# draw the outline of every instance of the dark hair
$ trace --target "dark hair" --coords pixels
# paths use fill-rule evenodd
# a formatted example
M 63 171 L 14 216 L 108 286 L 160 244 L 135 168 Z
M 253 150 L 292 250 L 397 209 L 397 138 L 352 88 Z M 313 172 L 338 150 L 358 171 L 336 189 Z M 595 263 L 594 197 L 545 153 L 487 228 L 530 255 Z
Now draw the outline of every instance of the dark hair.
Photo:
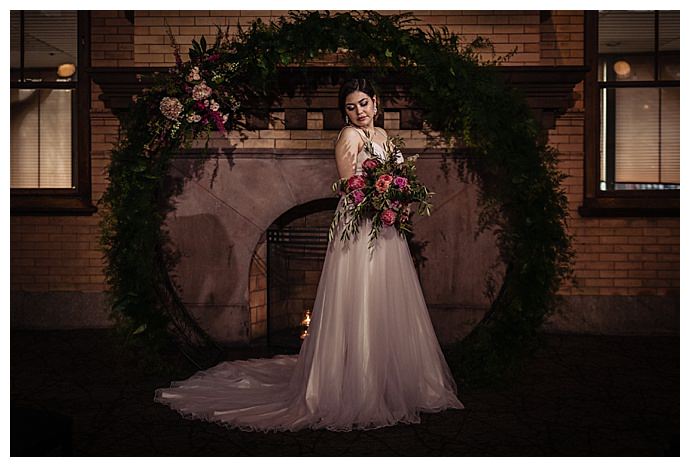
M 360 91 L 366 94 L 371 98 L 377 95 L 376 91 L 372 82 L 365 78 L 355 78 L 357 79 L 346 80 L 342 85 L 339 92 L 338 101 L 338 105 L 344 119 L 346 115 L 345 107 L 345 103 L 347 96 L 356 91 Z

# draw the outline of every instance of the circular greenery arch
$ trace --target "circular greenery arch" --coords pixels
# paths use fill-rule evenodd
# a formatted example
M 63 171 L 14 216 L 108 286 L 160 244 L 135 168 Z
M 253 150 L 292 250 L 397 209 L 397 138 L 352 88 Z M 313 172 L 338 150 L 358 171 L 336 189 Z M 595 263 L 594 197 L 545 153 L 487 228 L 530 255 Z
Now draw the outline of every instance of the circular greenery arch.
M 489 310 L 472 332 L 449 350 L 458 376 L 466 382 L 510 367 L 536 345 L 539 327 L 556 306 L 558 288 L 572 273 L 572 240 L 566 230 L 567 200 L 560 184 L 564 177 L 557 169 L 557 153 L 541 139 L 541 130 L 523 99 L 497 79 L 491 69 L 502 60 L 481 61 L 479 52 L 491 45 L 479 39 L 467 45 L 445 28 L 418 28 L 410 14 L 384 16 L 374 12 L 352 13 L 297 12 L 268 25 L 257 20 L 233 37 L 219 29 L 215 43 L 193 42 L 188 61 L 183 61 L 174 40 L 176 67 L 157 77 L 153 85 L 136 98 L 128 115 L 121 120 L 121 136 L 113 151 L 108 171 L 109 185 L 102 199 L 102 244 L 107 260 L 105 272 L 112 300 L 111 315 L 124 333 L 154 347 L 174 335 L 191 358 L 193 350 L 213 348 L 214 344 L 186 310 L 168 273 L 177 261 L 163 224 L 173 195 L 181 191 L 181 183 L 170 184 L 167 176 L 174 153 L 216 130 L 246 130 L 249 117 L 265 117 L 284 92 L 293 93 L 298 85 L 279 82 L 279 68 L 297 66 L 309 83 L 307 62 L 326 53 L 348 50 L 349 71 L 366 69 L 374 78 L 396 73 L 406 78 L 406 90 L 428 126 L 442 138 L 462 175 L 479 186 L 479 232 L 488 229 L 494 233 L 506 274 Z

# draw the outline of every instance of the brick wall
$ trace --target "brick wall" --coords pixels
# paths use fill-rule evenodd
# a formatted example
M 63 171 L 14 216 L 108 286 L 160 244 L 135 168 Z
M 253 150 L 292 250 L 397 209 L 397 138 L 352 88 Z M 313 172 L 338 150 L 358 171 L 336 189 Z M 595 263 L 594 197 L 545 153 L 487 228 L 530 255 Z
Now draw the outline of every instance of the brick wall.
M 268 11 L 141 11 L 135 12 L 134 41 L 134 57 L 136 66 L 169 66 L 174 64 L 174 57 L 171 51 L 168 31 L 172 32 L 183 53 L 188 49 L 193 39 L 199 39 L 203 34 L 208 38 L 214 38 L 219 25 L 224 31 L 227 26 L 231 34 L 237 33 L 238 24 L 244 27 L 259 17 L 265 22 L 278 19 L 281 15 L 287 15 L 287 11 L 266 10 Z M 451 32 L 459 34 L 470 41 L 479 35 L 492 41 L 497 55 L 503 55 L 516 49 L 516 53 L 507 64 L 512 65 L 539 65 L 541 60 L 540 48 L 541 42 L 540 16 L 539 11 L 510 11 L 509 13 L 500 11 L 413 11 L 414 15 L 420 20 L 414 26 L 424 27 L 428 25 L 438 28 L 445 26 Z M 398 14 L 402 11 L 381 11 L 382 14 Z
M 32 292 L 61 291 L 101 292 L 105 289 L 102 271 L 102 254 L 98 248 L 99 230 L 97 217 L 12 216 L 10 224 L 11 254 L 11 290 Z
M 565 286 L 561 292 L 565 295 L 678 295 L 680 266 L 680 222 L 679 218 L 581 218 L 577 210 L 583 195 L 583 183 L 584 162 L 583 152 L 584 130 L 584 117 L 580 98 L 571 110 L 557 121 L 556 128 L 549 132 L 549 141 L 561 154 L 559 168 L 570 177 L 563 182 L 569 201 L 570 220 L 569 227 L 574 237 L 576 256 L 575 270 L 578 283 Z M 575 92 L 583 90 L 581 83 Z
M 543 14 L 540 26 L 540 41 L 541 55 L 540 64 L 548 66 L 563 65 L 582 65 L 584 60 L 584 13 L 580 11 L 551 11 Z
M 91 64 L 95 67 L 123 67 L 134 66 L 134 27 L 126 17 L 123 11 L 92 11 L 91 16 Z
M 561 168 L 572 177 L 565 182 L 573 218 L 569 226 L 576 237 L 578 287 L 569 284 L 561 292 L 566 295 L 652 295 L 677 294 L 679 287 L 679 220 L 636 218 L 614 219 L 580 218 L 576 211 L 582 199 L 583 173 L 583 103 L 580 97 L 569 112 L 558 120 L 556 128 L 549 133 L 550 140 L 562 153 Z M 76 292 L 101 292 L 105 289 L 99 245 L 98 215 L 90 216 L 11 216 L 11 290 L 23 292 L 71 291 Z M 234 11 L 220 12 L 136 11 L 133 26 L 121 11 L 94 11 L 92 15 L 92 63 L 93 67 L 162 66 L 174 63 L 166 32 L 168 25 L 185 52 L 192 40 L 204 34 L 211 38 L 215 33 L 215 25 L 230 26 L 230 32 L 236 31 L 237 22 L 246 25 L 258 16 L 267 22 L 287 12 L 283 11 L 266 12 Z M 517 53 L 507 65 L 581 65 L 583 61 L 583 13 L 573 11 L 552 11 L 548 15 L 535 11 L 518 12 L 470 11 L 415 11 L 421 22 L 435 26 L 444 26 L 470 40 L 479 34 L 492 40 L 499 54 L 508 52 L 517 46 Z M 301 131 L 286 130 L 279 124 L 249 134 L 249 139 L 239 143 L 234 133 L 230 138 L 241 148 L 273 148 L 330 149 L 337 132 L 323 130 L 323 116 L 318 112 L 309 112 L 308 129 Z M 102 91 L 94 84 L 91 113 L 92 167 L 93 198 L 96 203 L 106 187 L 104 172 L 108 162 L 108 152 L 118 137 L 118 121 L 98 98 Z M 398 114 L 387 112 L 384 119 L 387 130 L 406 139 L 408 147 L 421 147 L 427 142 L 420 132 L 398 130 Z M 216 139 L 213 144 L 228 144 Z M 575 91 L 582 93 L 582 83 Z

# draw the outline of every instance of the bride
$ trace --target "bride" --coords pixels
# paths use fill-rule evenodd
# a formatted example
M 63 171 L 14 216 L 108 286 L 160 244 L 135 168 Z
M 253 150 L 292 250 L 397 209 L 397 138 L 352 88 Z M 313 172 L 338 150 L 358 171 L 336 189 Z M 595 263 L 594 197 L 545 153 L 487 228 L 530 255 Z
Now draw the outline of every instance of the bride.
M 420 423 L 420 412 L 436 412 L 451 408 L 464 408 L 456 395 L 456 385 L 437 341 L 407 244 L 393 227 L 381 230 L 372 251 L 368 247 L 371 220 L 363 220 L 357 236 L 341 242 L 338 230 L 329 245 L 318 287 L 308 334 L 298 355 L 279 355 L 272 358 L 225 362 L 157 391 L 154 400 L 167 405 L 187 417 L 207 420 L 248 431 L 295 431 L 306 428 L 342 431 L 374 429 L 401 423 Z M 383 144 L 387 138 L 386 131 L 373 125 L 377 110 L 377 97 L 371 83 L 364 78 L 345 82 L 339 93 L 339 106 L 347 124 L 339 134 L 335 147 L 335 157 L 339 176 L 345 178 L 362 173 L 361 163 L 371 155 L 365 151 L 364 143 L 369 140 L 380 158 L 384 157 Z M 341 199 L 338 209 L 344 209 Z

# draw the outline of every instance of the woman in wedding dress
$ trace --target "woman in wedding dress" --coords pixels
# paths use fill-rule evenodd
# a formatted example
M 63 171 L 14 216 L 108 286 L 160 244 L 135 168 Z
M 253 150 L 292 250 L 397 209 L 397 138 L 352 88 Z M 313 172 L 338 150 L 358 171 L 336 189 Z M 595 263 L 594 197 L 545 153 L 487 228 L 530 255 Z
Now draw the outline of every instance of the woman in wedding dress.
M 456 395 L 456 385 L 438 343 L 406 241 L 393 227 L 382 229 L 372 251 L 368 248 L 371 220 L 363 220 L 357 236 L 345 241 L 339 240 L 342 221 L 329 245 L 318 287 L 308 334 L 298 355 L 279 355 L 272 358 L 225 362 L 182 381 L 173 382 L 170 388 L 157 389 L 154 400 L 169 406 L 186 417 L 216 422 L 247 431 L 295 431 L 306 428 L 342 431 L 374 429 L 401 423 L 420 423 L 420 412 L 436 412 L 451 408 L 464 408 Z M 336 142 L 335 155 L 339 176 L 345 178 L 362 173 L 361 163 L 370 156 L 364 149 L 365 140 L 371 141 L 378 157 L 384 158 L 383 145 L 387 137 L 384 130 L 373 125 L 377 110 L 377 97 L 370 83 L 363 78 L 344 83 L 339 94 L 339 106 L 348 124 L 340 133 Z M 337 209 L 344 209 L 341 201 Z

